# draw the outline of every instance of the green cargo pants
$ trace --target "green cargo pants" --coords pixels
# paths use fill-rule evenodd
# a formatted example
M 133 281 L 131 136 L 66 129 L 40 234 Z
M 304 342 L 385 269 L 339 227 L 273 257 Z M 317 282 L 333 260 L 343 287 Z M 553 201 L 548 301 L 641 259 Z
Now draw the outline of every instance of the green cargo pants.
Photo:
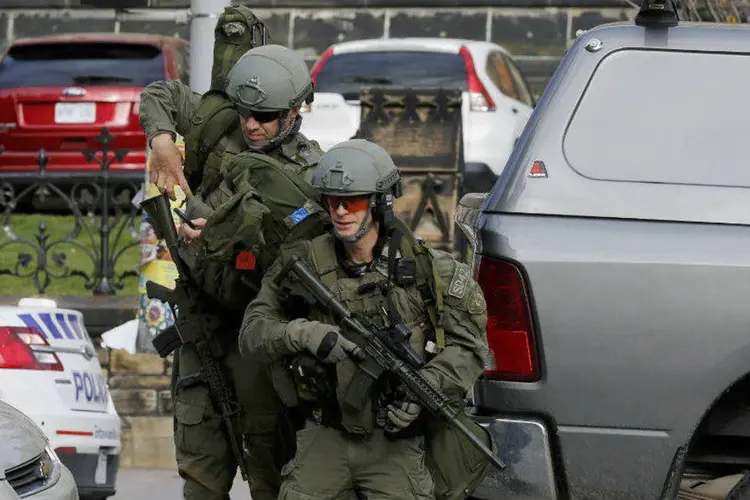
M 284 466 L 281 473 L 283 480 L 278 500 L 346 500 L 352 498 L 355 493 L 368 500 L 434 500 L 434 485 L 432 477 L 425 464 L 424 437 L 395 440 L 386 439 L 383 429 L 376 429 L 370 437 L 365 438 L 349 436 L 341 431 L 308 421 L 303 429 L 297 432 L 297 450 L 294 458 Z
M 238 469 L 222 420 L 211 401 L 207 383 L 198 375 L 201 370 L 198 355 L 192 347 L 184 346 L 174 353 L 176 360 L 174 369 L 179 375 L 173 378 L 174 410 L 174 438 L 178 472 L 185 480 L 183 492 L 185 500 L 229 500 L 229 493 Z M 238 403 L 242 410 L 239 430 L 244 436 L 244 445 L 246 453 L 246 465 L 250 478 L 250 488 L 253 500 L 276 500 L 281 479 L 274 462 L 274 428 L 280 404 L 265 365 L 247 361 L 240 356 L 237 343 L 233 342 L 227 354 L 221 362 L 228 383 L 233 387 Z M 240 434 L 237 441 L 242 447 L 243 440 Z

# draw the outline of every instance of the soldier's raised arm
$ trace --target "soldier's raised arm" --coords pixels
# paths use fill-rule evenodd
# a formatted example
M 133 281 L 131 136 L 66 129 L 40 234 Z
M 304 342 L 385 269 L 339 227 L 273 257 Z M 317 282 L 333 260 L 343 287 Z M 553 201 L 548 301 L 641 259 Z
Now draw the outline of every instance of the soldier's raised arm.
M 186 135 L 192 124 L 192 120 L 201 101 L 201 95 L 192 91 L 188 86 L 178 80 L 168 80 L 151 83 L 142 91 L 139 112 L 141 127 L 146 135 L 150 148 L 150 162 L 153 178 L 151 179 L 162 193 L 167 193 L 171 199 L 175 200 L 174 186 L 178 184 L 189 197 L 193 195 L 183 172 L 182 155 L 175 144 L 176 134 Z
M 176 134 L 185 136 L 192 125 L 192 120 L 197 110 L 201 100 L 201 95 L 193 91 L 185 84 L 178 80 L 164 80 L 151 83 L 142 91 L 139 111 L 141 127 L 146 135 L 149 142 L 155 137 L 162 134 L 169 134 L 174 141 Z

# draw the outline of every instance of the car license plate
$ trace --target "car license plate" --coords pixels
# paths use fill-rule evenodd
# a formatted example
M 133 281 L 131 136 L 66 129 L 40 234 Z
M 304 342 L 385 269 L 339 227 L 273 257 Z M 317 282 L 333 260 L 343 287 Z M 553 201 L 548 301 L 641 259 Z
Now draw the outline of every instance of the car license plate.
M 97 464 L 95 472 L 95 483 L 99 485 L 106 484 L 107 480 L 107 467 L 108 457 L 107 450 L 100 450 L 99 452 Z
M 94 123 L 96 119 L 96 103 L 90 102 L 84 102 L 80 103 L 55 103 L 55 123 L 72 124 L 83 124 Z

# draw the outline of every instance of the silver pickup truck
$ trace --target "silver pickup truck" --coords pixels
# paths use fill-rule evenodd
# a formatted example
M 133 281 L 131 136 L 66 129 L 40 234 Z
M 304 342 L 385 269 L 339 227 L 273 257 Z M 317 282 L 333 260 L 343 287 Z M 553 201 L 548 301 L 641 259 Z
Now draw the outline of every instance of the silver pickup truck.
M 580 35 L 567 52 L 537 106 L 501 176 L 490 193 L 465 195 L 455 217 L 474 245 L 474 270 L 488 303 L 488 340 L 492 356 L 472 395 L 478 417 L 495 435 L 508 468 L 502 473 L 491 471 L 474 496 L 482 499 L 651 500 L 675 497 L 685 473 L 715 477 L 750 469 L 750 249 L 750 28 L 746 25 L 669 23 L 669 2 L 662 13 L 648 12 L 631 23 L 604 25 Z

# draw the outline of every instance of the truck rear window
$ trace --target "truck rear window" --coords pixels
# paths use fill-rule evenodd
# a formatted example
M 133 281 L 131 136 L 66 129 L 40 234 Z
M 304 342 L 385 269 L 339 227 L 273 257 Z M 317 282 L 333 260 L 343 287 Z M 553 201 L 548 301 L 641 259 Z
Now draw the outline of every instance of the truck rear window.
M 458 54 L 411 51 L 379 51 L 336 54 L 325 61 L 316 81 L 316 91 L 342 94 L 346 100 L 357 100 L 362 87 L 386 87 L 390 86 L 420 88 L 448 88 L 466 90 L 467 86 L 465 65 L 462 57 Z
M 145 86 L 154 81 L 165 79 L 164 57 L 160 48 L 151 44 L 95 42 L 71 42 L 69 43 L 46 43 L 12 46 L 0 65 L 0 89 L 36 86 L 71 86 L 94 85 Z
M 563 144 L 565 155 L 571 167 L 586 177 L 600 180 L 679 184 L 750 187 L 750 169 L 746 168 L 748 155 L 748 131 L 750 127 L 750 93 L 747 86 L 750 81 L 750 56 L 736 54 L 630 50 L 623 50 L 610 55 L 603 60 L 593 75 L 570 122 Z

